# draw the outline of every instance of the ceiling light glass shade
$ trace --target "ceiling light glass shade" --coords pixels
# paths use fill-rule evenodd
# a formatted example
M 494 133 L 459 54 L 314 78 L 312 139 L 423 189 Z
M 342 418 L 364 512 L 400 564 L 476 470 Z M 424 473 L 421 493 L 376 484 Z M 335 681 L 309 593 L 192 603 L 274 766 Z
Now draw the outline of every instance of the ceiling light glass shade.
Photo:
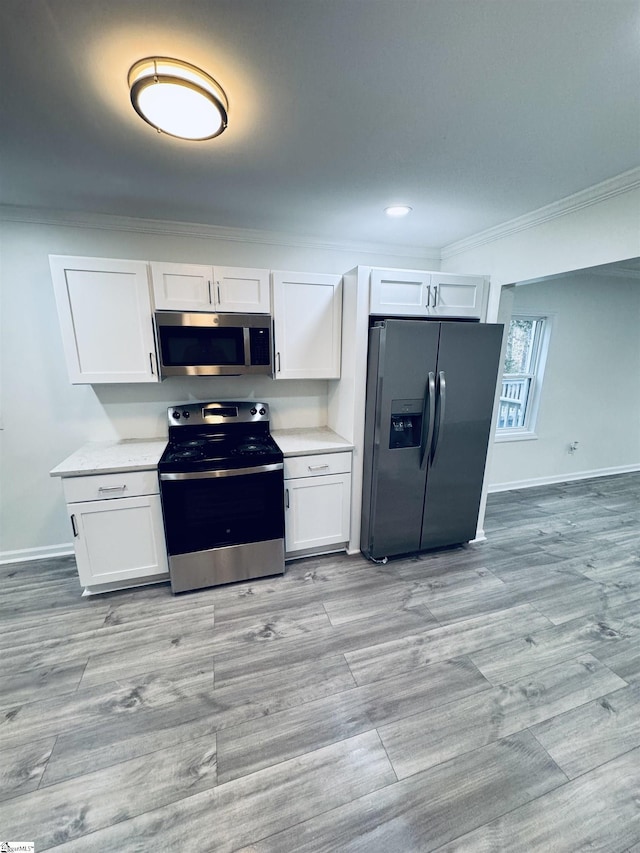
M 128 77 L 132 104 L 137 113 L 148 123 L 159 131 L 175 137 L 192 140 L 210 139 L 222 133 L 227 126 L 228 104 L 226 94 L 215 80 L 199 68 L 182 61 L 163 57 L 151 57 L 139 61 L 131 67 Z
M 412 209 L 411 207 L 404 205 L 396 205 L 385 208 L 385 211 L 388 216 L 395 217 L 401 217 L 407 215 Z

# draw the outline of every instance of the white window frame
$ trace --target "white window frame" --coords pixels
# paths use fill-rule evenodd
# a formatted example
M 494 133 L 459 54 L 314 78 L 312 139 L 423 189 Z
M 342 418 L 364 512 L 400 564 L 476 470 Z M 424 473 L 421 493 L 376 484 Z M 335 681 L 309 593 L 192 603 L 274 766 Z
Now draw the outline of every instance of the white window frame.
M 533 348 L 530 359 L 530 369 L 528 373 L 518 374 L 502 374 L 501 381 L 501 390 L 509 379 L 515 382 L 523 380 L 528 382 L 528 391 L 525 406 L 524 423 L 518 427 L 499 427 L 500 417 L 503 404 L 502 395 L 499 405 L 495 441 L 500 442 L 537 439 L 536 427 L 550 338 L 554 319 L 551 315 L 542 313 L 527 313 L 513 312 L 511 319 L 542 321 L 534 339 Z

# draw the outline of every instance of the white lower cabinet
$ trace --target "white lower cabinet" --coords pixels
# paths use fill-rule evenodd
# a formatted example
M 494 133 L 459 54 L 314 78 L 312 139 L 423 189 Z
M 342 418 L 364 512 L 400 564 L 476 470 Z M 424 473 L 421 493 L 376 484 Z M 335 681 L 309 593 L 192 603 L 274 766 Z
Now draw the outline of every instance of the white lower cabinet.
M 156 470 L 66 478 L 62 480 L 74 535 L 74 547 L 80 581 L 88 594 L 118 588 L 168 580 L 168 567 L 158 482 Z
M 351 452 L 285 458 L 285 546 L 286 556 L 302 556 L 306 554 L 334 550 L 345 547 L 350 535 L 351 469 Z

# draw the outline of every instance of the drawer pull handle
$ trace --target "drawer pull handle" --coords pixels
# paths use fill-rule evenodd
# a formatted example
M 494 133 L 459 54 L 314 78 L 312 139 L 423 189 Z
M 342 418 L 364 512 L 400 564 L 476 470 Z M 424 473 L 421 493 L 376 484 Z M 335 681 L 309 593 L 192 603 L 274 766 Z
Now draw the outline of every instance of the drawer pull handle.
M 76 524 L 76 519 L 74 514 L 73 513 L 70 517 L 73 534 L 74 538 L 78 538 L 78 532 Z
M 323 464 L 319 465 L 309 465 L 308 468 L 309 471 L 313 471 L 327 469 L 330 467 L 329 464 Z
M 107 487 L 100 486 L 98 489 L 99 492 L 104 492 L 123 491 L 127 488 L 126 484 L 117 486 Z

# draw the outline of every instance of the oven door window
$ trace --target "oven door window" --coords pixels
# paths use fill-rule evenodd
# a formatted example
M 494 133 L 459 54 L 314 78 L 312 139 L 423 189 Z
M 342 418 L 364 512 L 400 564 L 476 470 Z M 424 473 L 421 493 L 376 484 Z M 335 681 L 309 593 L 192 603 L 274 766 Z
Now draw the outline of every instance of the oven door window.
M 284 537 L 283 471 L 247 475 L 219 477 L 203 479 L 162 481 L 162 497 L 168 552 L 173 555 L 195 552 L 225 546 L 278 539 Z
M 217 328 L 190 326 L 161 326 L 158 328 L 163 366 L 170 367 L 206 366 L 228 365 L 245 365 L 244 332 L 242 327 Z

